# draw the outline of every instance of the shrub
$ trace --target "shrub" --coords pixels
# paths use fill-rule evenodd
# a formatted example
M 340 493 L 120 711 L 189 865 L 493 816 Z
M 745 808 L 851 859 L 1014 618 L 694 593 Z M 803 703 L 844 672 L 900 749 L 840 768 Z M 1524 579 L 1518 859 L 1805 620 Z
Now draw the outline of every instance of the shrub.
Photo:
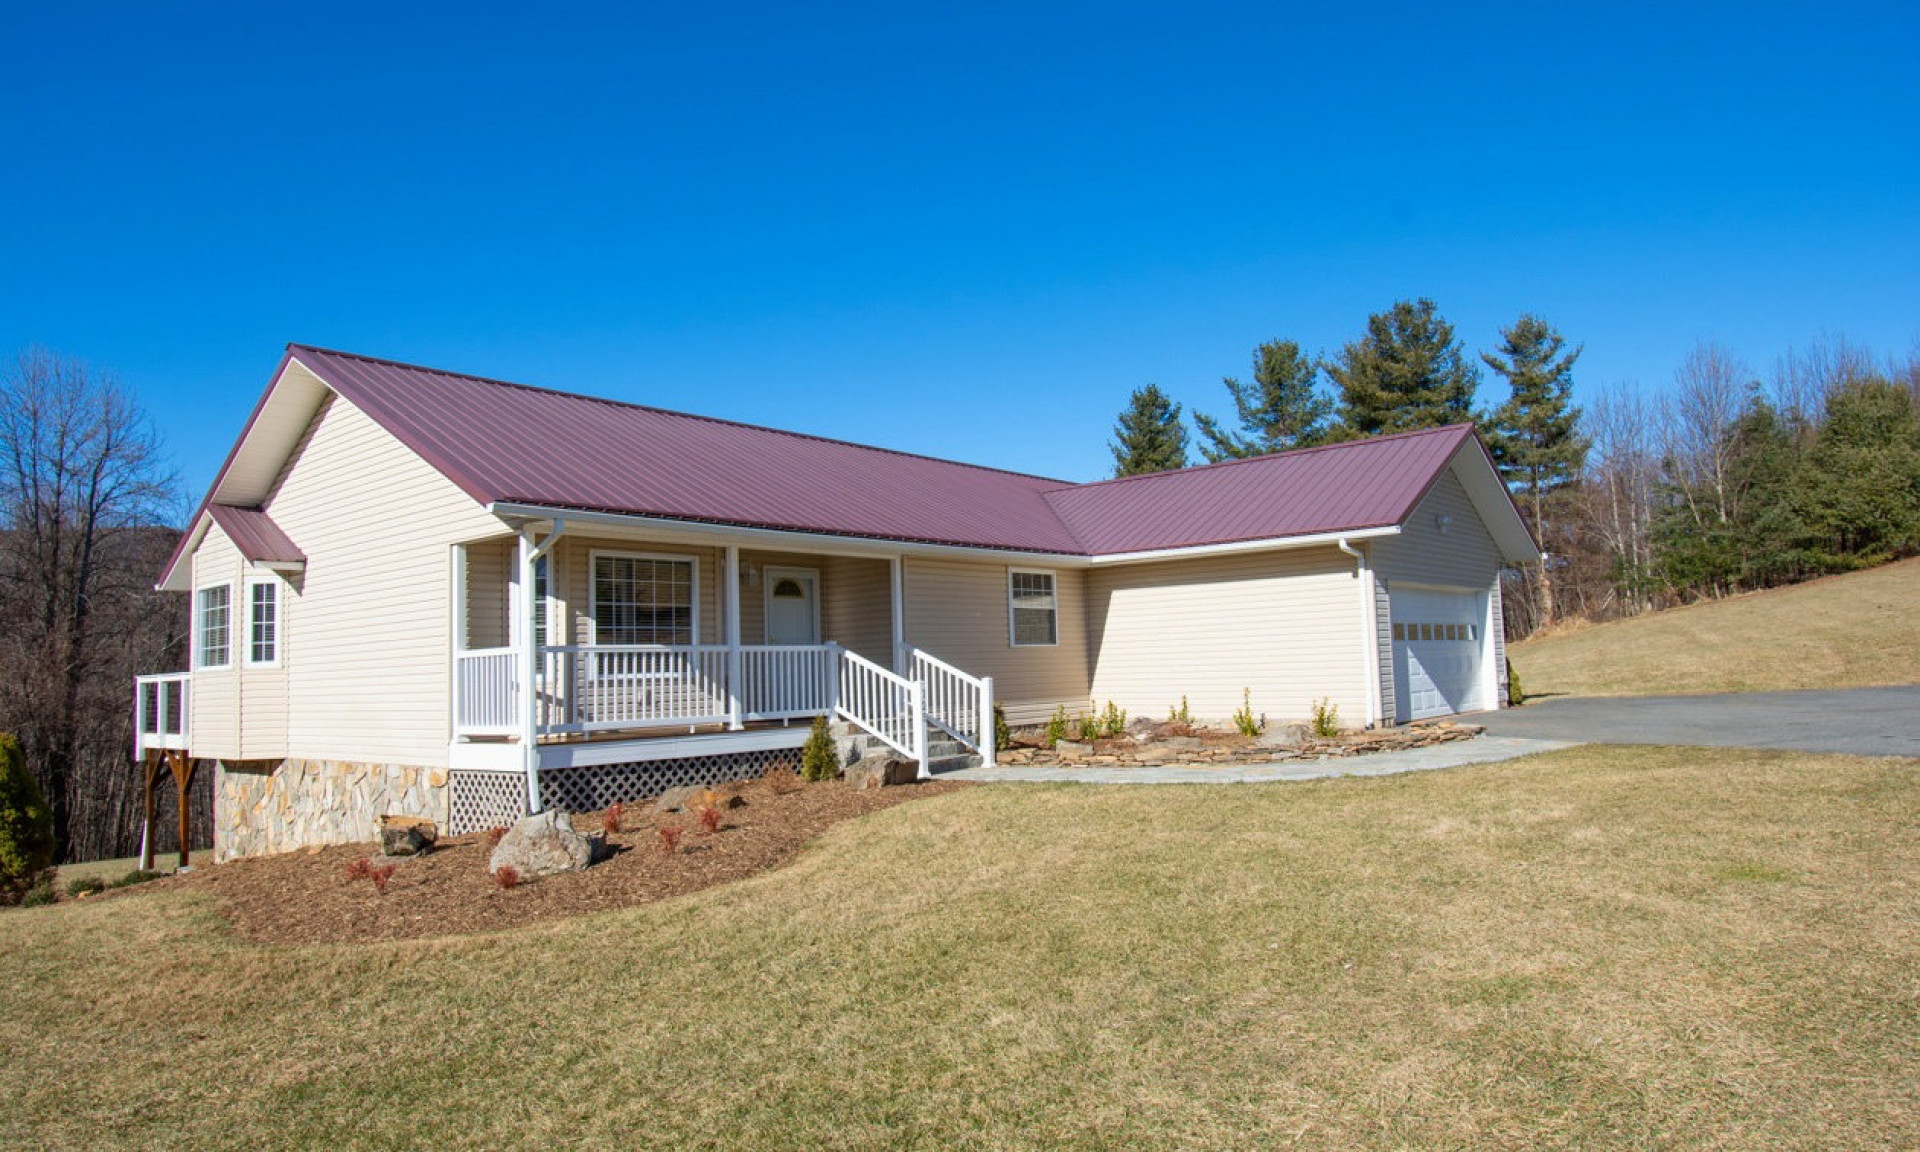
M 1066 740 L 1069 734 L 1069 719 L 1064 706 L 1059 706 L 1047 722 L 1044 737 L 1044 745 L 1050 749 L 1056 747 L 1059 742 Z
M 1517 707 L 1523 705 L 1526 699 L 1520 678 L 1509 658 L 1506 662 L 1506 669 L 1508 684 L 1508 702 L 1509 706 Z
M 98 877 L 84 877 L 72 881 L 65 887 L 68 895 L 75 898 L 85 895 L 97 894 L 106 890 L 109 886 L 105 879 Z
M 396 870 L 396 866 L 391 863 L 377 867 L 369 868 L 369 875 L 379 893 L 383 895 L 387 892 L 388 884 Z
M 801 787 L 801 781 L 791 764 L 783 762 L 769 767 L 762 776 L 763 781 L 771 791 L 777 794 L 788 794 Z
M 1242 708 L 1233 713 L 1232 720 L 1236 729 L 1244 736 L 1251 737 L 1257 736 L 1261 727 L 1251 708 L 1250 701 L 1250 689 L 1243 689 L 1243 703 Z
M 671 855 L 677 850 L 677 846 L 683 831 L 681 827 L 673 825 L 662 825 L 657 830 L 661 845 L 662 854 Z
M 487 830 L 484 834 L 485 843 L 489 849 L 497 847 L 508 831 L 505 827 L 496 826 Z
M 350 862 L 345 869 L 346 878 L 349 882 L 371 878 L 372 872 L 371 858 L 362 858 Z
M 1076 717 L 1074 724 L 1076 732 L 1076 739 L 1081 742 L 1091 742 L 1100 738 L 1103 732 L 1102 722 L 1096 713 L 1088 713 Z
M 518 869 L 510 865 L 503 865 L 492 873 L 493 882 L 500 888 L 504 890 L 511 890 L 517 887 L 521 881 L 521 876 Z
M 1184 693 L 1177 708 L 1169 709 L 1168 723 L 1190 728 L 1194 721 L 1188 705 L 1188 698 Z
M 1126 710 L 1118 708 L 1110 699 L 1106 704 L 1100 718 L 1100 726 L 1107 737 L 1118 737 L 1125 733 L 1128 718 Z
M 996 750 L 1004 751 L 1010 749 L 1012 745 L 1011 732 L 1002 706 L 994 705 L 994 738 Z
M 722 818 L 722 811 L 717 805 L 708 804 L 698 809 L 697 820 L 703 835 L 712 835 L 720 829 Z
M 130 887 L 153 880 L 163 878 L 166 874 L 159 871 L 154 871 L 134 869 L 111 883 L 108 887 L 117 888 Z
M 622 819 L 624 811 L 623 802 L 616 801 L 603 813 L 602 822 L 602 829 L 607 835 L 619 834 L 622 830 Z
M 35 778 L 28 769 L 16 739 L 10 734 L 0 734 L 0 900 L 15 898 L 35 888 L 51 864 L 55 847 L 52 812 Z
M 36 882 L 24 892 L 19 903 L 24 907 L 33 907 L 51 905 L 57 902 L 57 896 L 49 876 L 43 872 Z
M 801 777 L 808 782 L 830 781 L 838 776 L 840 768 L 837 744 L 832 735 L 827 719 L 823 716 L 814 719 L 809 736 L 802 749 Z
M 1316 736 L 1323 738 L 1332 738 L 1339 735 L 1340 727 L 1337 706 L 1333 705 L 1329 697 L 1323 697 L 1314 703 L 1312 713 L 1312 727 Z

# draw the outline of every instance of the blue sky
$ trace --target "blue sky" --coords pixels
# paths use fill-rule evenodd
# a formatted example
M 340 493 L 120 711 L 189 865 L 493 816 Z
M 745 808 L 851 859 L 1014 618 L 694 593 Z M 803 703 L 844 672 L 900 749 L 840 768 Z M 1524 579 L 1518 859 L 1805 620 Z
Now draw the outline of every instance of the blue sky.
M 1581 388 L 1628 379 L 1660 387 L 1695 340 L 1724 341 L 1763 373 L 1788 346 L 1839 333 L 1889 354 L 1920 347 L 1920 20 L 1912 5 L 1583 6 L 972 4 L 945 5 L 233 5 L 31 5 L 9 16 L 0 79 L 0 353 L 37 342 L 115 372 L 144 399 L 194 495 L 204 488 L 287 341 L 306 342 L 1077 479 L 1105 475 L 1111 422 L 1131 388 L 1155 381 L 1191 408 L 1225 409 L 1221 375 L 1243 373 L 1254 344 L 1279 335 L 1331 353 L 1396 298 L 1430 295 L 1476 351 L 1529 309 L 1585 344 Z

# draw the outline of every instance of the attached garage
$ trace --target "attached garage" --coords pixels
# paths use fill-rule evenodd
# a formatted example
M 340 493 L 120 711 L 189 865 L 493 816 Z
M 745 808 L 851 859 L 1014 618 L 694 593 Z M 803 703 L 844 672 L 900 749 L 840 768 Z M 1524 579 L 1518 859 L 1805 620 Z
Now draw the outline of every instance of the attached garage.
M 1395 688 L 1394 720 L 1399 723 L 1455 713 L 1478 711 L 1496 706 L 1486 670 L 1488 662 L 1487 596 L 1480 592 L 1392 587 L 1391 594 L 1393 681 Z

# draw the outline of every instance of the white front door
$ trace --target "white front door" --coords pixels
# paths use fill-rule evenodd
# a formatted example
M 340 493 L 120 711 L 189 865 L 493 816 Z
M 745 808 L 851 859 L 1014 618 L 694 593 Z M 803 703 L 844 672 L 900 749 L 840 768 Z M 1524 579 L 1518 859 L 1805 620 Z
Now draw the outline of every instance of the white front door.
M 817 644 L 819 640 L 818 573 L 809 569 L 768 567 L 763 575 L 766 592 L 765 626 L 767 643 L 773 645 Z
M 1487 708 L 1491 705 L 1484 700 L 1482 654 L 1486 645 L 1484 598 L 1477 593 L 1415 590 L 1396 587 L 1391 590 L 1395 703 L 1395 720 L 1401 722 Z

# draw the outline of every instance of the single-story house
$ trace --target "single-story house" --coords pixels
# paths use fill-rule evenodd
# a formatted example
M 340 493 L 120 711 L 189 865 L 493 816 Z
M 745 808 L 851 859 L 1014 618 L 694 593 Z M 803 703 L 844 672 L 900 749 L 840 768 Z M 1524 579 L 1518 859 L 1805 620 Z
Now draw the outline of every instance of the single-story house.
M 747 775 L 798 746 L 812 717 L 825 714 L 926 764 L 934 738 L 990 760 L 995 706 L 1016 726 L 1111 701 L 1135 714 L 1163 715 L 1184 697 L 1197 718 L 1224 721 L 1246 700 L 1272 723 L 1303 718 L 1325 697 L 1349 726 L 1370 726 L 1499 707 L 1505 698 L 1500 571 L 1540 557 L 1481 440 L 1466 424 L 1107 482 L 1079 484 L 293 344 L 288 349 L 157 585 L 192 596 L 191 671 L 138 680 L 136 751 L 214 765 L 218 859 L 368 838 L 386 811 L 431 815 L 456 832 L 492 826 L 544 805 L 583 809 L 682 783 Z

